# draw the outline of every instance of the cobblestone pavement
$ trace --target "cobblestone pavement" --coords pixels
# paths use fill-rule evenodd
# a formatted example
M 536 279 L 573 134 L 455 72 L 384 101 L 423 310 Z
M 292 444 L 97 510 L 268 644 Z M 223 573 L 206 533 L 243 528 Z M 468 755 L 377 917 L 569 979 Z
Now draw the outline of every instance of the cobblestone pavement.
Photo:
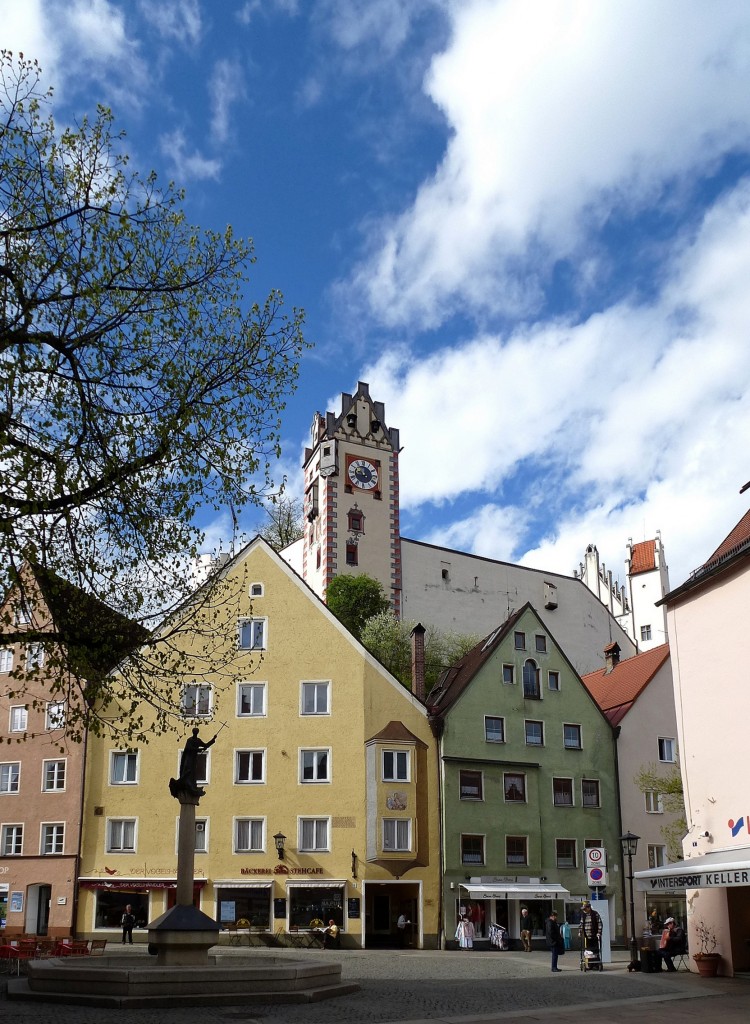
M 583 1015 L 593 1024 L 647 1024 L 668 1015 L 682 1024 L 704 1023 L 708 1017 L 721 1018 L 722 1024 L 750 1023 L 750 980 L 743 978 L 706 980 L 690 974 L 628 974 L 626 954 L 614 953 L 615 961 L 602 972 L 580 972 L 577 952 L 569 952 L 560 962 L 562 973 L 552 978 L 546 953 L 409 951 L 342 951 L 332 954 L 343 964 L 342 979 L 358 981 L 360 992 L 314 1004 L 127 1010 L 127 1024 L 361 1024 L 474 1024 L 546 1022 L 553 1024 L 579 1024 Z M 3 1024 L 106 1024 L 123 1016 L 123 1011 L 6 1001 L 3 987 L 0 1015 Z M 279 951 L 255 950 L 236 954 L 256 958 L 281 955 Z M 133 958 L 151 961 L 146 952 L 134 947 Z M 294 959 L 301 957 L 299 951 L 280 951 Z M 328 956 L 319 951 L 304 957 Z

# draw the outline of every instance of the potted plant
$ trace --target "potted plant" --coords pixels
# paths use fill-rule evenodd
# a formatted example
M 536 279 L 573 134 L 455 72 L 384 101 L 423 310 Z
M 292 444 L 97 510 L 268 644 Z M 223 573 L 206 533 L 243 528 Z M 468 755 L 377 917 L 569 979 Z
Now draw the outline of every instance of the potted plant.
M 692 956 L 696 963 L 699 974 L 703 977 L 716 977 L 721 958 L 719 953 L 715 952 L 717 941 L 716 932 L 705 921 L 700 920 L 695 931 L 699 942 L 699 951 Z

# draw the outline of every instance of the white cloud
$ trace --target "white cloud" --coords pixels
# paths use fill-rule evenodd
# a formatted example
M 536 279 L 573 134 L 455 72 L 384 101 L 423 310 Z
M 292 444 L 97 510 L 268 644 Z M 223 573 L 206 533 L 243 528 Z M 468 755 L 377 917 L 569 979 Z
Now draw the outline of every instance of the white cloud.
M 221 59 L 215 64 L 208 88 L 211 101 L 212 114 L 211 119 L 211 133 L 213 141 L 219 144 L 225 143 L 230 134 L 231 119 L 230 117 L 232 105 L 245 98 L 245 91 L 243 74 L 239 63 L 225 59 Z
M 166 39 L 173 39 L 184 45 L 195 45 L 200 41 L 203 29 L 199 0 L 159 0 L 158 4 L 149 0 L 143 0 L 139 5 L 139 9 L 146 20 Z
M 174 132 L 161 136 L 160 145 L 163 154 L 172 164 L 169 172 L 183 181 L 192 179 L 203 180 L 207 179 L 218 180 L 221 170 L 221 163 L 219 159 L 206 157 L 196 149 L 191 153 L 187 153 L 187 142 L 183 131 L 175 128 Z
M 434 59 L 424 87 L 444 114 L 453 136 L 437 173 L 422 185 L 412 205 L 382 225 L 369 258 L 359 269 L 354 282 L 373 312 L 386 323 L 434 326 L 467 305 L 476 312 L 528 312 L 536 307 L 545 275 L 555 258 L 591 258 L 586 242 L 612 211 L 628 214 L 669 198 L 668 193 L 736 147 L 747 148 L 750 140 L 750 31 L 744 5 L 643 0 L 607 5 L 595 0 L 552 0 L 531 4 L 524 0 L 474 0 L 445 8 L 453 17 L 453 36 L 445 51 Z
M 521 554 L 526 517 L 552 515 L 555 524 L 551 536 L 521 557 L 537 566 L 569 572 L 578 562 L 585 544 L 593 540 L 613 567 L 622 563 L 626 538 L 643 539 L 661 528 L 676 584 L 703 561 L 744 512 L 747 502 L 736 493 L 750 473 L 745 444 L 750 432 L 750 348 L 747 344 L 750 298 L 750 182 L 742 182 L 709 210 L 694 239 L 677 241 L 663 292 L 648 307 L 622 303 L 577 324 L 541 324 L 504 338 L 487 333 L 419 360 L 406 350 L 392 351 L 361 374 L 386 407 L 389 425 L 398 427 L 405 447 L 400 460 L 403 506 L 418 515 L 431 503 L 450 502 L 474 493 L 480 508 L 439 532 L 443 543 L 506 559 Z M 517 497 L 504 504 L 502 491 L 518 470 L 523 470 L 526 503 L 519 513 Z

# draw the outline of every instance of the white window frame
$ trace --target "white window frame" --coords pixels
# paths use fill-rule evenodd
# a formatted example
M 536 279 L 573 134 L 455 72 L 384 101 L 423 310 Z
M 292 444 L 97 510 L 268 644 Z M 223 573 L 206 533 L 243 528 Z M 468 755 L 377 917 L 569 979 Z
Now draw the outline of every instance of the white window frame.
M 672 764 L 676 763 L 676 742 L 675 738 L 669 737 L 660 737 L 658 739 L 658 747 L 659 761 L 662 763 L 668 763 Z M 665 744 L 669 744 L 669 748 L 671 752 L 672 757 L 663 757 L 661 752 L 666 751 Z
M 137 751 L 110 751 L 110 767 L 109 784 L 112 786 L 128 786 L 137 785 L 139 781 L 139 777 L 140 759 Z M 115 768 L 118 763 L 124 763 L 125 769 L 124 774 L 125 778 L 117 778 Z M 128 777 L 132 774 L 132 778 Z
M 47 759 L 42 762 L 42 792 L 63 792 L 66 790 L 67 778 L 67 758 L 57 758 L 55 759 Z M 52 767 L 52 779 L 53 785 L 48 785 L 48 766 L 58 766 L 63 765 L 62 772 L 62 785 L 58 785 L 60 772 L 58 767 Z
M 330 840 L 331 820 L 330 816 L 299 816 L 298 821 L 298 851 L 313 853 L 330 852 L 331 846 Z M 314 837 L 312 846 L 304 843 L 305 824 L 313 824 Z M 325 842 L 320 842 L 319 829 L 325 830 Z
M 253 818 L 245 816 L 238 816 L 233 819 L 233 852 L 240 855 L 254 853 L 266 853 L 266 817 L 261 817 Z M 239 826 L 247 823 L 248 840 L 249 846 L 245 847 L 240 846 L 239 841 Z M 260 841 L 260 845 L 256 847 L 252 845 L 253 832 L 253 823 L 259 823 L 261 832 Z
M 383 782 L 409 783 L 411 779 L 411 750 L 407 749 L 386 748 L 381 751 L 381 778 Z M 391 762 L 391 767 L 387 768 L 387 761 Z M 400 764 L 404 766 L 402 771 Z
M 264 682 L 239 682 L 237 689 L 237 700 L 236 713 L 238 718 L 266 717 L 266 704 L 267 684 Z M 249 689 L 252 693 L 252 697 L 251 704 L 254 706 L 257 702 L 256 697 L 260 692 L 260 710 L 242 711 L 243 702 L 242 697 L 244 689 Z
M 485 741 L 489 743 L 501 744 L 506 742 L 505 719 L 503 716 L 493 715 L 484 715 L 484 727 Z M 501 723 L 501 727 L 502 738 L 498 739 L 491 737 L 488 733 L 488 720 L 490 720 Z
M 16 705 L 9 708 L 9 732 L 26 732 L 28 727 L 28 707 L 25 705 Z M 13 721 L 16 717 L 23 721 L 23 726 Z
M 45 822 L 40 825 L 40 855 L 44 856 L 63 855 L 65 848 L 65 824 L 61 822 L 49 823 Z M 52 849 L 47 849 L 48 839 L 51 839 L 50 845 Z
M 662 844 L 648 844 L 647 848 L 648 864 L 649 868 L 660 868 L 666 866 L 668 862 L 667 849 L 666 845 Z
M 213 685 L 204 683 L 189 683 L 182 686 L 181 701 L 182 717 L 188 719 L 207 718 L 211 717 L 213 710 Z M 188 701 L 188 695 L 191 691 L 195 691 L 195 697 L 190 705 Z M 207 710 L 200 710 L 206 704 L 202 698 L 207 693 L 208 697 Z
M 11 672 L 13 668 L 14 650 L 11 646 L 4 648 L 0 648 L 0 673 L 6 674 Z
M 66 712 L 67 710 L 66 701 L 51 701 L 46 703 L 45 720 L 45 729 L 48 731 L 55 731 L 65 727 Z
M 563 747 L 567 750 L 583 750 L 583 730 L 581 724 L 567 722 L 563 724 Z M 566 736 L 566 730 L 568 728 L 577 730 L 578 743 L 576 745 L 568 744 Z
M 138 818 L 111 817 L 107 819 L 106 826 L 106 853 L 114 853 L 131 854 L 137 852 L 138 828 Z M 133 844 L 131 848 L 123 845 L 126 827 L 132 824 Z M 113 844 L 113 833 L 115 826 L 119 826 L 118 830 L 121 834 L 119 838 L 121 842 L 119 846 Z
M 194 854 L 207 854 L 209 851 L 209 817 L 197 817 L 195 820 L 195 833 Z M 179 817 L 176 820 L 176 838 L 175 851 L 178 852 L 179 838 Z M 201 837 L 201 844 L 199 847 L 199 837 Z
M 268 617 L 258 616 L 248 616 L 239 620 L 237 638 L 238 649 L 245 651 L 262 651 L 268 649 Z M 243 631 L 248 628 L 250 632 L 249 644 L 243 643 Z
M 234 765 L 234 781 L 235 785 L 260 785 L 266 782 L 266 748 L 235 748 Z M 248 754 L 248 765 L 251 769 L 254 767 L 256 754 L 260 757 L 261 773 L 261 777 L 244 779 L 240 778 L 240 768 L 241 758 Z
M 331 712 L 331 684 L 330 680 L 302 680 L 300 687 L 300 715 L 305 717 L 314 716 L 330 716 Z M 313 702 L 314 710 L 306 710 L 306 691 L 312 687 L 316 688 L 312 692 L 315 694 Z M 319 695 L 322 691 L 325 695 L 325 708 L 319 711 Z
M 647 791 L 644 793 L 645 807 L 646 813 L 651 814 L 664 814 L 663 795 L 657 791 Z
M 26 656 L 25 663 L 27 672 L 31 672 L 35 670 L 43 667 L 45 659 L 45 652 L 44 645 L 40 643 L 33 643 L 28 646 L 26 650 Z
M 0 794 L 9 795 L 14 795 L 18 794 L 20 787 L 21 761 L 9 761 L 7 762 L 0 762 Z
M 382 823 L 382 848 L 385 853 L 404 852 L 412 852 L 412 818 L 383 818 Z
M 2 825 L 2 830 L 0 833 L 0 856 L 23 856 L 23 845 L 24 827 L 22 823 L 9 823 Z M 9 849 L 9 847 L 15 847 L 20 837 L 19 849 Z
M 642 642 L 650 641 L 652 638 L 652 630 L 650 624 L 646 624 L 640 627 L 640 631 L 641 635 L 640 638 Z
M 254 581 L 249 585 L 249 589 L 248 593 L 251 598 L 259 598 L 264 596 L 264 584 L 258 581 Z
M 586 808 L 597 808 L 601 807 L 601 785 L 599 779 L 587 778 L 581 778 L 581 807 Z M 597 803 L 587 803 L 584 797 L 584 783 L 588 783 L 596 786 L 596 791 Z
M 304 785 L 325 784 L 332 782 L 332 761 L 331 763 L 332 752 L 331 748 L 316 747 L 318 748 L 300 748 L 299 753 L 299 782 Z M 311 760 L 314 773 L 314 778 L 305 778 L 305 760 Z M 325 776 L 319 776 L 317 773 L 319 769 L 320 754 L 325 758 Z

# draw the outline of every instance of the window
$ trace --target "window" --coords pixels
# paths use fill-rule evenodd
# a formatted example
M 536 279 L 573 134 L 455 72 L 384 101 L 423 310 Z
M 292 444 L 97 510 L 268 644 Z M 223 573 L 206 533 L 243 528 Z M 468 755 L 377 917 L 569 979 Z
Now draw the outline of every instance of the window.
M 543 723 L 540 721 L 535 721 L 527 720 L 525 723 L 525 741 L 527 745 L 540 746 L 544 746 L 544 736 Z
M 348 531 L 358 533 L 363 532 L 363 513 L 359 510 L 354 509 L 348 512 Z
M 557 867 L 562 868 L 576 868 L 576 841 L 573 839 L 556 839 L 556 859 Z
M 547 639 L 545 635 L 535 635 L 535 648 L 536 652 L 541 653 L 546 653 L 547 649 Z
M 484 835 L 479 835 L 461 834 L 461 864 L 483 864 L 485 860 L 484 851 Z
M 471 770 L 461 770 L 459 774 L 460 792 L 460 799 L 483 800 L 483 781 L 482 772 Z
M 505 801 L 510 802 L 525 802 L 526 798 L 525 785 L 525 774 L 504 773 L 504 789 Z
M 658 741 L 659 760 L 663 762 L 676 762 L 675 749 L 675 739 L 660 737 Z
M 14 620 L 16 625 L 26 625 L 30 624 L 31 618 L 29 609 L 24 603 L 20 603 L 15 607 Z
M 66 767 L 66 762 L 63 758 L 62 760 L 51 760 L 43 762 L 43 776 L 42 787 L 45 792 L 65 791 Z
M 663 813 L 663 804 L 662 795 L 655 791 L 648 791 L 644 794 L 645 798 L 645 808 L 647 813 Z
M 208 819 L 196 819 L 195 824 L 195 844 L 194 849 L 196 853 L 206 853 L 208 850 Z
M 6 794 L 17 793 L 19 790 L 20 762 L 0 763 L 0 794 Z
M 548 673 L 548 688 L 552 691 L 560 691 L 560 672 L 556 670 L 550 670 Z
M 107 852 L 134 853 L 136 848 L 136 819 L 109 819 L 107 830 Z
M 582 745 L 581 726 L 576 724 L 564 724 L 563 728 L 564 732 L 564 745 L 565 749 L 582 749 Z
M 13 648 L 2 648 L 0 651 L 0 673 L 8 673 L 12 671 L 13 665 Z
M 300 781 L 304 783 L 323 782 L 330 782 L 330 749 L 321 749 L 317 750 L 301 750 L 300 755 Z
M 598 780 L 583 779 L 581 784 L 582 802 L 582 806 L 587 807 L 600 807 L 600 785 Z
M 234 853 L 264 852 L 264 834 L 265 824 L 264 819 L 239 818 L 235 820 L 234 838 L 235 844 Z
M 39 644 L 32 644 L 27 648 L 26 657 L 26 670 L 30 672 L 42 667 L 45 653 L 43 645 Z
M 267 648 L 266 637 L 266 618 L 255 618 L 242 620 L 239 625 L 239 648 L 246 650 L 263 650 Z
M 329 714 L 329 682 L 302 682 L 302 698 L 301 713 L 304 715 L 324 715 Z
M 60 823 L 42 825 L 41 848 L 42 855 L 62 854 L 64 851 L 64 824 Z
M 212 689 L 211 685 L 191 684 L 184 686 L 182 694 L 182 702 L 183 716 L 192 718 L 210 716 L 212 708 Z
M 521 631 L 514 631 L 514 646 L 516 650 L 525 650 L 526 640 L 525 633 Z
M 23 732 L 27 730 L 28 712 L 26 706 L 14 706 L 10 708 L 10 732 Z
M 664 867 L 667 863 L 667 855 L 666 846 L 662 845 L 648 845 L 648 862 L 649 868 L 655 868 Z
M 56 702 L 48 702 L 46 708 L 46 730 L 55 730 L 63 728 L 65 724 L 66 705 L 65 701 L 60 701 Z
M 503 684 L 510 685 L 514 683 L 514 666 L 511 664 L 503 664 Z
M 264 782 L 264 770 L 265 752 L 261 750 L 237 750 L 236 755 L 236 761 L 235 782 L 245 784 Z
M 256 717 L 265 715 L 265 697 L 266 687 L 265 683 L 243 683 L 238 685 L 238 700 L 237 713 L 238 717 Z
M 501 743 L 505 742 L 504 725 L 504 719 L 500 717 L 489 716 L 485 716 L 485 738 L 487 742 Z
M 382 753 L 382 781 L 391 781 L 406 782 L 410 781 L 410 775 L 409 771 L 410 765 L 409 751 L 385 750 Z
M 514 865 L 526 865 L 528 862 L 528 841 L 526 836 L 506 836 L 506 863 Z
M 257 582 L 253 582 L 250 586 L 249 592 L 251 597 L 264 597 L 264 587 L 263 583 Z
M 110 785 L 124 785 L 137 783 L 138 779 L 138 757 L 137 753 L 129 752 L 112 752 L 110 766 Z
M 553 801 L 555 806 L 573 806 L 573 780 L 568 778 L 553 778 Z
M 642 641 L 646 641 L 651 640 L 652 636 L 650 623 L 641 627 L 640 632 Z
M 411 819 L 383 819 L 383 847 L 384 851 L 393 852 L 407 852 L 411 850 Z
M 346 547 L 346 564 L 350 566 L 358 566 L 358 545 L 352 542 L 347 542 Z
M 210 751 L 199 751 L 196 757 L 195 772 L 196 784 L 201 785 L 208 784 L 209 780 L 210 760 Z M 179 774 L 179 766 L 178 771 Z
M 328 851 L 328 838 L 329 818 L 302 818 L 299 822 L 299 852 Z
M 1 845 L 2 855 L 7 856 L 21 855 L 23 848 L 23 826 L 19 824 L 17 825 L 4 825 L 2 828 L 2 834 Z
M 530 659 L 525 662 L 523 669 L 523 697 L 526 699 L 541 699 L 540 684 L 540 673 L 536 663 Z

